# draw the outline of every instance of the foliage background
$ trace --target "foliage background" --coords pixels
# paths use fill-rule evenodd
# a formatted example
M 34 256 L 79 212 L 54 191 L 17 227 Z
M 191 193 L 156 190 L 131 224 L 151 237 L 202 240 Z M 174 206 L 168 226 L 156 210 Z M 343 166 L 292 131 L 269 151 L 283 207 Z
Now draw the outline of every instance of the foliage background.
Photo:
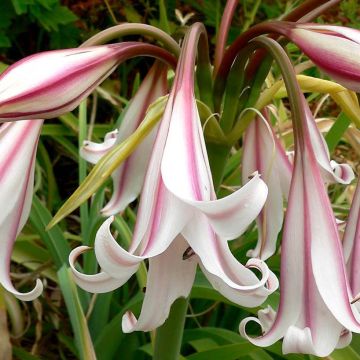
M 32 286 L 34 277 L 40 276 L 47 286 L 43 296 L 32 303 L 23 303 L 2 292 L 0 296 L 0 354 L 12 353 L 16 359 L 87 359 L 93 346 L 99 359 L 148 359 L 152 353 L 151 334 L 137 333 L 124 336 L 121 331 L 121 316 L 126 309 L 139 310 L 141 305 L 143 280 L 140 275 L 112 293 L 92 296 L 74 287 L 67 268 L 67 257 L 70 249 L 82 243 L 91 245 L 97 229 L 103 220 L 97 213 L 110 193 L 109 186 L 105 187 L 88 203 L 49 232 L 44 231 L 45 226 L 64 201 L 76 188 L 86 175 L 89 166 L 78 156 L 78 145 L 85 139 L 100 140 L 121 121 L 121 112 L 151 64 L 151 60 L 134 60 L 121 66 L 115 74 L 74 113 L 46 122 L 40 139 L 36 168 L 35 198 L 29 222 L 15 245 L 12 269 L 17 288 L 25 289 Z M 26 56 L 40 51 L 77 46 L 92 35 L 108 27 L 125 21 L 147 23 L 161 27 L 159 1 L 147 0 L 131 1 L 111 0 L 0 0 L 0 70 Z M 199 273 L 193 290 L 183 343 L 182 354 L 191 360 L 212 359 L 311 359 L 315 357 L 295 355 L 282 356 L 280 343 L 265 350 L 253 347 L 238 335 L 238 325 L 241 319 L 257 309 L 244 309 L 233 305 L 216 293 Z M 183 15 L 194 13 L 188 22 L 201 21 L 206 24 L 210 41 L 213 45 L 225 3 L 220 0 L 170 0 L 164 3 L 172 32 L 181 24 L 175 14 L 177 8 Z M 298 1 L 241 0 L 230 33 L 230 41 L 252 24 L 280 16 L 299 3 Z M 360 9 L 356 0 L 346 0 L 318 20 L 360 28 Z M 136 202 L 115 220 L 115 229 L 123 246 L 129 243 L 135 219 Z M 253 227 L 240 239 L 232 243 L 234 253 L 242 262 L 248 249 L 254 244 L 257 234 Z M 231 158 L 227 167 L 226 185 L 237 185 L 239 181 L 240 151 Z M 357 336 L 350 347 L 332 354 L 331 359 L 360 359 L 360 341 Z M 341 142 L 335 149 L 335 156 L 347 155 L 357 165 L 359 157 L 346 142 Z M 336 189 L 332 192 L 340 214 L 347 210 L 346 194 Z M 87 272 L 96 272 L 96 261 L 91 254 L 85 258 L 83 266 Z M 323 109 L 331 117 L 335 111 L 331 101 L 327 100 Z M 271 269 L 279 270 L 279 257 L 275 255 L 270 261 Z M 296 49 L 288 48 L 294 58 L 298 56 Z M 269 301 L 276 304 L 278 295 L 276 294 Z

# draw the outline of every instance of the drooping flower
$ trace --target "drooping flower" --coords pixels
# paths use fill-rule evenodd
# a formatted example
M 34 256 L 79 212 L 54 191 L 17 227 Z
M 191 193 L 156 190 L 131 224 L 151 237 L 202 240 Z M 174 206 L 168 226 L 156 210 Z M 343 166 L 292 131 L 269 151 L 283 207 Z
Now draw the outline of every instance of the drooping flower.
M 249 177 L 254 171 L 258 171 L 269 188 L 269 194 L 266 202 L 257 220 L 259 235 L 257 244 L 255 249 L 249 251 L 248 256 L 259 257 L 264 260 L 273 255 L 276 249 L 276 243 L 278 235 L 282 227 L 283 219 L 283 199 L 287 200 L 289 192 L 292 172 L 292 162 L 289 160 L 283 147 L 272 130 L 268 120 L 266 112 L 264 112 L 265 116 L 264 119 L 256 118 L 249 126 L 244 137 L 243 152 L 243 164 L 242 169 L 243 183 L 246 183 Z M 319 130 L 304 97 L 301 95 L 303 105 L 304 119 L 307 123 L 309 135 L 316 159 L 317 163 L 320 165 L 320 169 L 323 180 L 326 184 L 336 183 L 348 184 L 353 180 L 354 176 L 352 168 L 347 164 L 339 164 L 331 159 L 326 142 Z
M 10 264 L 12 251 L 14 242 L 25 224 L 29 215 L 32 201 L 35 163 L 36 152 L 38 140 L 43 121 L 41 120 L 33 121 L 27 120 L 11 123 L 7 123 L 0 126 L 0 151 L 2 155 L 0 161 L 0 201 L 2 209 L 0 216 L 0 251 L 3 256 L 0 266 L 0 283 L 6 290 L 12 293 L 18 298 L 26 301 L 35 299 L 41 294 L 43 287 L 41 281 L 37 280 L 36 285 L 33 290 L 26 293 L 22 293 L 15 289 L 10 278 Z
M 306 118 L 310 110 L 303 109 L 301 124 L 294 122 L 295 150 L 294 166 L 281 246 L 280 302 L 276 313 L 270 308 L 259 312 L 259 318 L 247 318 L 240 323 L 240 331 L 242 335 L 258 346 L 268 346 L 283 338 L 283 353 L 304 353 L 319 356 L 328 356 L 335 348 L 347 346 L 351 339 L 351 331 L 360 332 L 360 316 L 355 306 L 350 304 L 352 296 L 347 277 L 341 244 L 335 219 L 322 177 L 319 161 L 313 141 L 311 124 Z M 261 325 L 263 332 L 262 336 L 255 338 L 248 336 L 246 332 L 246 324 L 252 320 Z M 304 107 L 303 99 L 299 99 Z
M 135 131 L 145 116 L 147 109 L 153 101 L 167 93 L 167 66 L 159 61 L 155 63 L 143 81 L 128 107 L 120 126 L 119 130 L 108 133 L 105 137 L 105 141 L 101 144 L 86 141 L 80 151 L 81 156 L 93 164 L 97 163 L 99 159 L 115 145 L 123 141 Z M 102 215 L 109 216 L 118 213 L 124 210 L 128 204 L 137 198 L 143 184 L 145 175 L 156 133 L 158 127 L 155 127 L 142 143 L 138 147 L 134 152 L 112 175 L 114 185 L 113 190 L 113 194 L 110 200 L 102 210 Z
M 338 26 L 314 24 L 305 24 L 285 23 L 284 34 L 290 38 L 316 65 L 336 81 L 348 88 L 355 91 L 360 91 L 360 61 L 358 56 L 360 49 L 360 31 L 355 29 Z
M 194 70 L 197 41 L 203 30 L 199 24 L 194 24 L 185 38 L 174 82 L 152 152 L 142 192 L 133 239 L 129 251 L 124 250 L 111 235 L 109 227 L 112 219 L 108 219 L 100 228 L 95 239 L 95 254 L 102 270 L 99 274 L 87 275 L 79 273 L 74 267 L 74 262 L 79 254 L 88 248 L 83 247 L 73 250 L 70 260 L 76 282 L 85 289 L 94 292 L 108 291 L 122 285 L 137 269 L 142 260 L 149 258 L 149 275 L 147 281 L 145 298 L 139 320 L 130 312 L 123 317 L 123 331 L 128 332 L 136 330 L 151 330 L 162 324 L 168 315 L 170 306 L 175 299 L 181 296 L 188 297 L 194 278 L 198 262 L 210 282 L 217 290 L 232 301 L 249 307 L 261 304 L 277 286 L 277 280 L 264 263 L 258 259 L 250 259 L 245 267 L 239 263 L 230 251 L 227 241 L 238 237 L 255 218 L 263 206 L 267 192 L 266 186 L 257 174 L 242 188 L 224 199 L 216 199 L 199 116 L 194 95 Z M 257 267 L 263 276 L 258 279 L 248 267 Z
M 147 55 L 160 58 L 174 66 L 174 58 L 166 51 L 156 46 L 142 43 L 130 42 L 123 43 L 95 46 L 72 49 L 49 51 L 33 55 L 25 58 L 11 66 L 0 75 L 0 121 L 13 120 L 47 118 L 51 118 L 72 110 L 87 96 L 107 77 L 113 72 L 120 62 L 139 55 Z
M 258 231 L 259 232 L 258 241 L 255 249 L 249 251 L 247 255 L 265 260 L 275 253 L 278 234 L 282 228 L 283 218 L 283 199 L 287 199 L 290 185 L 292 170 L 292 163 L 290 162 L 282 145 L 273 132 L 265 112 L 263 120 L 259 116 L 251 122 L 244 136 L 243 149 L 242 174 L 242 181 L 244 185 L 256 170 L 261 174 L 262 178 L 269 188 L 269 193 L 265 205 L 257 219 Z

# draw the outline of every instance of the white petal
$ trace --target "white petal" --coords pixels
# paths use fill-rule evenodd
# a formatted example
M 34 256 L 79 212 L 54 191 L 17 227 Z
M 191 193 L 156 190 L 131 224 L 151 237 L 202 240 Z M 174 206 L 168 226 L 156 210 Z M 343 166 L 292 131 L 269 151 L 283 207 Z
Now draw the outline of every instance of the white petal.
M 211 173 L 203 137 L 199 115 L 196 107 L 194 94 L 189 93 L 189 89 L 179 89 L 175 99 L 171 116 L 171 121 L 163 156 L 161 167 L 161 171 L 165 186 L 182 201 L 205 200 L 210 200 L 214 199 L 214 194 Z
M 233 193 L 221 199 L 209 201 L 186 201 L 201 211 L 207 218 L 216 233 L 223 239 L 228 240 L 233 239 L 241 235 L 256 217 L 261 210 L 265 202 L 268 191 L 266 185 L 261 179 L 259 174 L 255 174 L 253 178 L 240 189 Z
M 358 180 L 357 186 L 354 194 L 348 219 L 343 240 L 344 257 L 347 264 L 350 286 L 354 296 L 358 295 L 360 291 L 360 274 L 358 269 L 358 265 L 360 257 L 360 181 Z M 359 309 L 359 301 L 356 304 Z
M 145 296 L 140 316 L 137 321 L 135 317 L 130 311 L 123 316 L 122 328 L 125 333 L 141 330 L 144 331 L 150 331 L 162 325 L 168 317 L 171 305 L 178 297 L 187 297 L 191 290 L 195 275 L 197 263 L 197 257 L 193 256 L 187 259 L 183 259 L 183 255 L 188 246 L 182 237 L 179 235 L 164 253 L 150 259 L 148 277 Z
M 117 243 L 110 231 L 110 226 L 114 217 L 110 217 L 102 224 L 97 232 L 95 240 L 95 252 L 97 260 L 100 266 L 110 277 L 121 280 L 124 283 L 138 270 L 139 264 L 144 258 L 142 257 L 136 256 L 128 252 Z
M 27 221 L 30 212 L 33 190 L 34 172 L 36 151 L 39 134 L 43 122 L 40 120 L 30 121 L 26 120 L 10 124 L 6 124 L 0 128 L 0 151 L 2 155 L 0 162 L 0 202 L 2 204 L 2 210 L 0 214 L 0 252 L 5 256 L 0 266 L 0 282 L 5 289 L 12 293 L 18 298 L 26 301 L 35 299 L 41 294 L 43 287 L 41 281 L 37 280 L 34 290 L 27 293 L 20 293 L 13 286 L 9 275 L 11 254 L 13 247 L 13 243 Z
M 247 318 L 241 321 L 239 329 L 241 335 L 257 346 L 270 346 L 284 336 L 288 328 L 296 323 L 302 310 L 304 286 L 304 276 L 305 271 L 304 256 L 305 251 L 303 242 L 304 234 L 303 224 L 304 220 L 303 189 L 303 185 L 301 169 L 295 168 L 295 173 L 292 180 L 290 194 L 283 234 L 281 253 L 280 300 L 279 306 L 276 317 L 269 329 L 269 320 L 259 319 L 252 317 Z M 263 332 L 263 336 L 257 337 L 252 337 L 247 334 L 246 329 L 246 325 L 253 320 L 261 326 Z
M 123 285 L 128 279 L 116 279 L 111 277 L 106 273 L 102 271 L 99 273 L 91 275 L 80 273 L 75 267 L 75 263 L 77 259 L 81 254 L 92 248 L 85 246 L 79 246 L 71 251 L 69 258 L 69 262 L 73 275 L 74 279 L 78 286 L 79 286 L 86 291 L 93 293 L 103 293 L 111 291 L 116 289 Z
M 338 343 L 336 347 L 337 349 L 341 349 L 346 347 L 349 346 L 352 340 L 352 333 L 349 331 L 345 329 L 344 328 L 340 336 Z
M 305 104 L 304 109 L 306 114 L 307 124 L 309 131 L 312 146 L 314 150 L 316 158 L 318 162 L 322 169 L 322 175 L 325 182 L 330 183 L 339 182 L 337 183 L 347 184 L 351 182 L 354 178 L 354 174 L 350 166 L 346 164 L 342 164 L 340 165 L 333 161 L 330 162 L 330 158 L 329 153 L 326 142 L 321 134 L 318 129 L 314 119 L 307 104 Z M 304 103 L 306 101 L 303 97 Z
M 257 220 L 259 234 L 256 248 L 248 251 L 247 256 L 258 257 L 264 260 L 273 255 L 276 249 L 276 243 L 278 235 L 282 227 L 283 217 L 283 197 L 287 198 L 290 184 L 292 167 L 285 153 L 285 151 L 273 132 L 266 120 L 257 117 L 249 126 L 244 137 L 243 154 L 242 179 L 243 184 L 247 182 L 249 177 L 256 171 L 260 172 L 263 180 L 267 185 L 269 189 L 269 193 L 265 204 Z
M 104 216 L 110 216 L 121 212 L 133 201 L 138 197 L 143 186 L 147 167 L 149 162 L 156 134 L 158 127 L 155 127 L 147 136 L 130 157 L 112 174 L 113 184 L 114 184 L 112 197 L 106 205 L 101 211 Z
M 301 24 L 300 27 L 306 29 L 317 31 L 322 30 L 329 33 L 330 36 L 332 32 L 334 36 L 342 35 L 348 39 L 360 44 L 360 32 L 359 30 L 346 27 L 338 26 L 314 24 Z M 314 36 L 316 36 L 315 33 Z
M 200 213 L 195 216 L 193 221 L 188 224 L 182 233 L 194 252 L 199 256 L 203 270 L 211 283 L 217 290 L 234 302 L 244 306 L 255 306 L 260 304 L 264 301 L 271 291 L 275 290 L 278 284 L 274 282 L 272 274 L 263 261 L 259 260 L 250 260 L 250 265 L 246 267 L 239 263 L 236 258 L 232 255 L 227 242 L 224 242 L 219 239 L 209 225 L 205 216 Z M 247 267 L 256 266 L 261 273 L 261 279 L 259 280 L 252 271 Z M 267 290 L 264 285 L 271 279 L 271 289 Z
M 113 130 L 115 131 L 110 132 L 105 135 L 104 143 L 96 143 L 89 141 L 84 141 L 82 148 L 80 150 L 80 156 L 87 161 L 93 164 L 96 164 L 114 145 L 116 141 L 118 130 Z
M 360 314 L 356 311 L 356 306 L 350 304 L 351 298 L 351 294 L 347 277 L 342 250 L 342 246 L 339 237 L 336 221 L 332 211 L 331 205 L 317 166 L 314 156 L 309 149 L 304 149 L 299 157 L 299 163 L 298 168 L 303 167 L 304 185 L 303 196 L 305 215 L 306 213 L 306 235 L 310 240 L 310 247 L 312 271 L 316 284 L 316 286 L 323 300 L 331 313 L 342 326 L 352 331 L 360 332 Z
M 360 47 L 359 43 L 353 41 L 339 36 L 335 36 L 331 34 L 327 34 L 299 28 L 296 28 L 291 30 L 289 35 L 292 41 L 320 68 L 330 76 L 337 82 L 354 91 L 359 91 L 360 88 L 359 83 L 360 76 L 359 67 L 359 61 L 357 55 Z

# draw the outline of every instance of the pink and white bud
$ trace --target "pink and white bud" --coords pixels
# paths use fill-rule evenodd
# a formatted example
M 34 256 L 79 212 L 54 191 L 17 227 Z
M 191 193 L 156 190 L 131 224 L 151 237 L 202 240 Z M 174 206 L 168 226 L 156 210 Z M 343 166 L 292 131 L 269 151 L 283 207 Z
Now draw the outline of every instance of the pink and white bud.
M 360 90 L 360 31 L 358 30 L 338 26 L 311 24 L 292 24 L 288 23 L 283 32 L 315 63 L 315 64 L 337 82 L 350 89 L 359 92 Z
M 166 51 L 156 46 L 142 43 L 130 42 L 63 50 L 49 51 L 29 56 L 9 67 L 0 77 L 0 121 L 25 119 L 51 118 L 72 110 L 106 78 L 111 74 L 120 63 L 130 58 L 141 55 L 147 55 L 160 58 L 169 62 L 173 62 L 172 56 Z

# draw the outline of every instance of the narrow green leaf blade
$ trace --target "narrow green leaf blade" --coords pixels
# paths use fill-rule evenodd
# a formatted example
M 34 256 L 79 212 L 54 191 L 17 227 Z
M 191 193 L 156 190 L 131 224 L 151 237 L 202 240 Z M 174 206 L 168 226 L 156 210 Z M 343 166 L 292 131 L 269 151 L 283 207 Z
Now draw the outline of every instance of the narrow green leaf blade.
M 326 141 L 330 152 L 332 152 L 335 148 L 338 143 L 351 123 L 351 121 L 348 117 L 344 112 L 341 112 L 337 119 L 326 135 L 325 138 Z
M 32 209 L 30 215 L 30 221 L 31 223 L 38 233 L 48 249 L 55 264 L 58 270 L 63 264 L 67 264 L 68 260 L 68 256 L 70 252 L 70 248 L 65 238 L 61 229 L 57 226 L 48 231 L 49 232 L 45 231 L 45 227 L 51 219 L 51 215 L 49 212 L 36 195 L 34 195 L 33 200 Z
M 75 337 L 75 341 L 79 355 L 81 360 L 96 360 L 96 356 L 88 328 L 85 316 L 82 309 L 79 298 L 76 286 L 73 280 L 70 269 L 63 265 L 58 273 L 59 282 L 70 318 Z

